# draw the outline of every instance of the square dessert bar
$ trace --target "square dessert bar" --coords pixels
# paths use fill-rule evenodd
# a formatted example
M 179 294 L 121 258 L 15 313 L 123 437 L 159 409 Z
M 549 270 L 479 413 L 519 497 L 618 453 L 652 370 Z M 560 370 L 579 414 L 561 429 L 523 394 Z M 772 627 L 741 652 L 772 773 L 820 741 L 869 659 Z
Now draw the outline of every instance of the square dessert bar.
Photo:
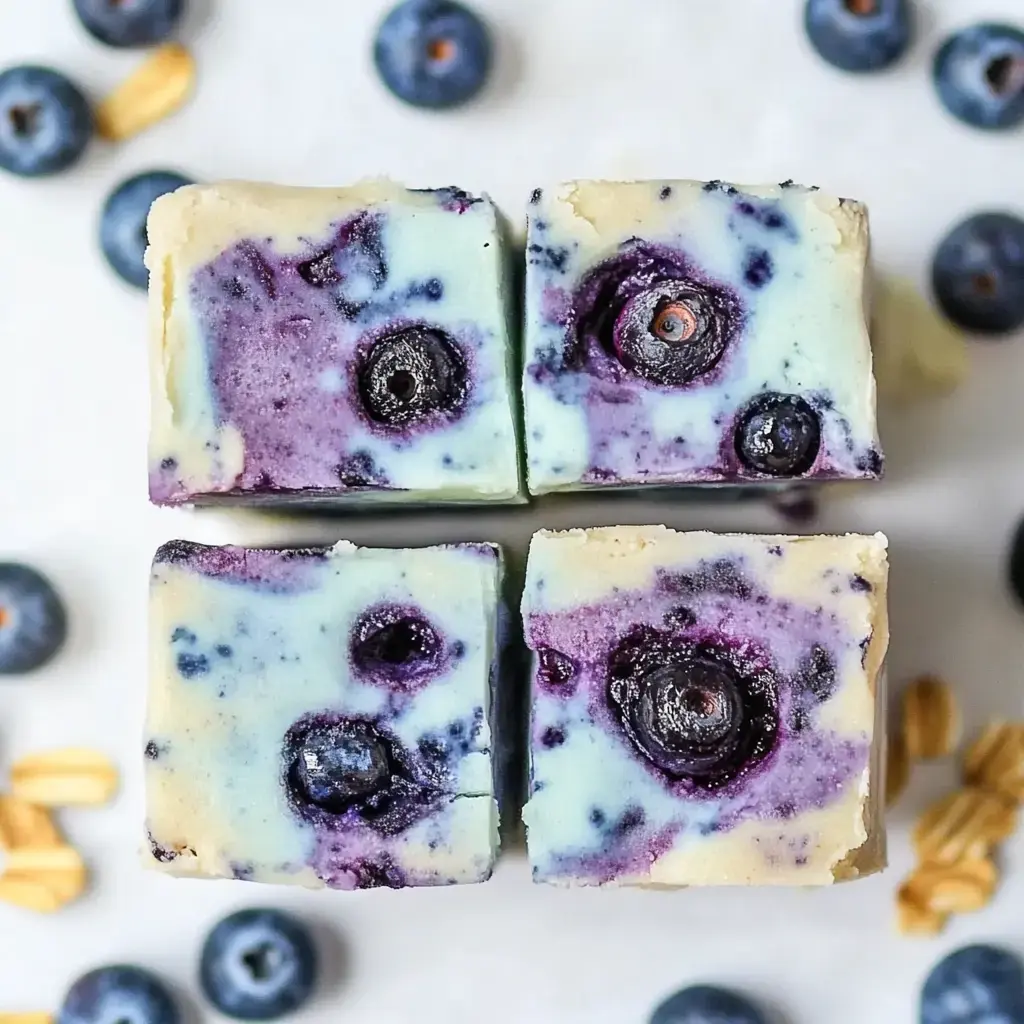
M 300 503 L 361 500 L 478 502 L 515 499 L 520 492 L 515 418 L 518 364 L 508 332 L 511 303 L 502 228 L 494 204 L 456 189 L 411 191 L 383 180 L 340 189 L 293 188 L 235 182 L 185 187 L 155 202 L 149 217 L 151 368 L 150 496 L 157 504 L 202 503 L 219 499 L 250 503 Z
M 865 307 L 869 238 L 867 212 L 862 204 L 791 184 L 739 188 L 719 182 L 577 182 L 534 192 L 529 209 L 523 385 L 529 490 L 534 493 L 603 487 L 865 479 L 880 476 L 882 462 L 875 422 L 875 389 Z
M 150 579 L 150 686 L 145 754 L 147 865 L 172 875 L 225 878 L 347 889 L 481 882 L 489 878 L 496 852 L 498 819 L 492 770 L 492 695 L 501 641 L 501 562 L 498 548 L 481 543 L 406 550 L 361 549 L 344 542 L 327 549 L 279 550 L 209 547 L 174 540 L 158 550 Z
M 789 537 L 679 533 L 661 527 L 625 527 L 536 534 L 530 550 L 523 610 L 527 642 L 533 653 L 530 797 L 523 813 L 534 880 L 561 884 L 675 886 L 739 884 L 815 886 L 874 873 L 885 866 L 882 665 L 888 641 L 886 607 L 887 545 L 883 536 Z

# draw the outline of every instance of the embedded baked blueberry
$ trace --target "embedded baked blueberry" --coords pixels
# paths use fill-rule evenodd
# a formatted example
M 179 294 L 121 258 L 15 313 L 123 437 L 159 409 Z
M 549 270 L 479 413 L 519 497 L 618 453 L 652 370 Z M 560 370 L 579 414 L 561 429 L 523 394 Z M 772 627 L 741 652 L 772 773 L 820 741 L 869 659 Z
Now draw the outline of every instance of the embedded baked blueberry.
M 1024 325 L 1024 220 L 1010 214 L 994 212 L 975 215 L 960 223 L 942 240 L 933 259 L 932 278 L 935 296 L 944 313 L 955 324 L 968 331 L 989 334 L 1011 333 Z
M 747 469 L 762 474 L 779 477 L 799 476 L 809 471 L 817 458 L 821 442 L 821 424 L 817 414 L 806 401 L 799 396 L 765 392 L 755 397 L 740 414 L 735 430 L 734 444 L 738 458 Z
M 68 991 L 57 1015 L 57 1024 L 178 1024 L 180 1013 L 164 983 L 157 977 L 145 969 L 129 965 L 113 965 L 92 970 L 75 981 Z
M 77 86 L 61 73 L 49 68 L 33 65 L 20 65 L 0 71 L 0 169 L 25 177 L 37 177 L 56 173 L 69 167 L 80 159 L 92 134 L 93 120 L 88 102 Z
M 181 18 L 186 0 L 104 0 L 73 0 L 76 13 L 85 28 L 97 40 L 109 46 L 122 48 L 147 46 L 162 42 L 171 35 Z
M 739 325 L 739 304 L 733 295 L 724 288 L 697 279 L 683 253 L 642 242 L 635 242 L 618 255 L 595 267 L 584 279 L 574 299 L 573 344 L 577 350 L 570 359 L 586 358 L 587 348 L 599 348 L 618 361 L 629 372 L 658 385 L 677 387 L 690 383 L 713 368 L 721 358 Z
M 387 784 L 391 774 L 387 746 L 367 723 L 353 722 L 342 727 L 313 731 L 307 735 L 294 767 L 293 778 L 309 802 L 338 815 L 357 802 L 368 797 Z
M 377 338 L 365 351 L 359 361 L 357 376 L 360 399 L 366 414 L 375 422 L 386 427 L 399 428 L 417 425 L 436 416 L 448 417 L 458 412 L 465 402 L 468 388 L 465 360 L 453 339 L 445 331 L 424 325 L 414 325 L 394 330 Z
M 707 644 L 698 644 L 642 626 L 624 639 L 611 655 L 608 672 L 608 694 L 610 705 L 631 741 L 644 757 L 672 779 L 690 779 L 709 789 L 725 784 L 772 749 L 778 727 L 776 685 L 768 673 L 738 663 L 728 652 Z
M 909 0 L 807 0 L 805 8 L 805 28 L 810 41 L 820 56 L 835 67 L 851 72 L 867 72 L 878 71 L 890 66 L 901 57 L 909 45 L 912 31 L 912 10 Z
M 549 647 L 543 647 L 537 651 L 537 671 L 541 680 L 551 686 L 560 686 L 570 681 L 576 673 L 576 667 L 572 659 L 561 652 Z
M 439 109 L 457 106 L 469 100 L 479 92 L 488 77 L 491 63 L 491 40 L 486 26 L 474 12 L 452 0 L 407 0 L 391 10 L 380 26 L 374 45 L 374 58 L 377 70 L 387 88 L 400 99 L 414 106 Z
M 171 171 L 151 171 L 136 175 L 120 183 L 106 199 L 100 218 L 100 242 L 102 251 L 109 265 L 127 283 L 144 291 L 148 286 L 149 275 L 143 260 L 148 243 L 147 220 L 150 208 L 157 198 L 190 183 L 189 179 Z
M 362 823 L 385 835 L 395 835 L 434 809 L 441 794 L 436 779 L 431 780 L 397 738 L 370 719 L 326 713 L 307 716 L 291 726 L 283 742 L 283 781 L 289 801 L 298 816 L 325 826 L 341 822 Z
M 661 1003 L 651 1015 L 649 1024 L 767 1024 L 767 1017 L 745 997 L 728 989 L 707 985 L 697 985 L 680 990 Z
M 1016 953 L 986 944 L 978 944 L 961 948 L 949 954 L 933 968 L 922 988 L 920 1008 L 920 1024 L 1016 1024 L 1024 1019 L 1024 965 Z
M 200 959 L 200 984 L 205 996 L 219 1012 L 238 1020 L 274 1020 L 300 1009 L 312 996 L 318 976 L 318 958 L 311 934 L 303 923 L 290 915 L 274 909 L 247 909 L 231 915 L 218 923 L 205 940 Z
M 391 605 L 383 605 L 371 609 L 360 618 L 353 631 L 350 643 L 352 664 L 358 673 L 373 680 L 393 685 L 406 686 L 422 681 L 437 673 L 443 661 L 444 645 L 440 634 L 425 618 L 414 611 Z
M 1024 32 L 1012 26 L 992 22 L 972 26 L 951 36 L 936 53 L 933 69 L 933 77 L 941 102 L 952 115 L 971 126 L 993 130 L 1007 129 L 1024 122 Z
M 67 631 L 67 618 L 64 604 L 50 582 L 33 568 L 19 563 L 0 563 L 0 675 L 26 673 L 42 666 L 56 655 L 65 642 Z

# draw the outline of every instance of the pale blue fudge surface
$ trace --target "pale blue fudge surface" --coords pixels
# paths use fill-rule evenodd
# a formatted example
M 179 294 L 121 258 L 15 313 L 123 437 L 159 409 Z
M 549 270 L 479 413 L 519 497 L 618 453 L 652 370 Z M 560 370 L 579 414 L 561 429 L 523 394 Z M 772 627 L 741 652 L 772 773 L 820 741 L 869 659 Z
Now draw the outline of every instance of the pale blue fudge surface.
M 875 421 L 875 387 L 867 322 L 868 219 L 864 205 L 797 185 L 735 186 L 722 182 L 670 181 L 612 182 L 582 181 L 534 190 L 528 208 L 523 391 L 528 484 L 531 494 L 587 488 L 743 484 L 778 486 L 790 481 L 873 479 L 881 474 L 882 458 Z
M 502 563 L 499 548 L 484 543 L 398 550 L 358 548 L 344 541 L 331 548 L 277 550 L 205 546 L 176 540 L 160 548 L 153 563 L 150 593 L 150 684 L 145 743 L 146 865 L 172 875 L 349 889 L 482 882 L 490 876 L 499 841 L 495 775 L 494 695 L 505 626 L 501 606 Z
M 520 493 L 517 429 L 518 355 L 511 336 L 510 268 L 502 221 L 491 200 L 453 188 L 414 191 L 381 179 L 339 189 L 299 188 L 238 182 L 187 186 L 157 200 L 149 215 L 151 418 L 149 454 L 149 495 L 157 505 L 222 501 L 269 504 L 515 501 Z
M 533 879 L 563 885 L 826 885 L 876 872 L 885 866 L 885 835 L 882 815 L 884 724 L 882 665 L 887 645 L 885 540 L 882 536 L 794 537 L 679 533 L 655 525 L 537 533 L 531 544 L 523 603 L 525 637 L 532 654 L 529 797 L 523 812 Z

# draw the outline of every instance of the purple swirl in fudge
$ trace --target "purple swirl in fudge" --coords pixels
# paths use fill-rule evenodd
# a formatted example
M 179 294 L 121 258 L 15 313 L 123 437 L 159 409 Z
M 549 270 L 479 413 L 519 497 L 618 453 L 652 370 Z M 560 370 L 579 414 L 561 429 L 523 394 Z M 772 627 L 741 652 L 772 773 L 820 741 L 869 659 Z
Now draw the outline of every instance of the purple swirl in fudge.
M 245 548 L 236 546 L 210 546 L 182 540 L 172 540 L 160 546 L 154 558 L 154 568 L 164 564 L 180 566 L 198 574 L 236 584 L 281 592 L 296 593 L 316 588 L 318 574 L 329 557 L 331 547 L 272 549 Z
M 427 275 L 396 280 L 386 252 L 387 213 L 364 211 L 331 227 L 297 254 L 278 251 L 270 238 L 240 240 L 193 273 L 189 287 L 190 313 L 207 351 L 210 389 L 216 425 L 237 428 L 244 442 L 244 466 L 226 492 L 280 494 L 394 488 L 385 470 L 366 447 L 368 436 L 401 450 L 419 434 L 443 429 L 461 417 L 473 401 L 474 355 L 483 340 L 470 324 L 448 330 L 433 321 L 447 290 L 443 279 Z M 150 493 L 157 503 L 177 503 L 191 498 L 173 453 L 151 472 Z M 458 216 L 477 201 L 456 189 L 436 190 L 440 208 Z
M 642 874 L 685 833 L 725 832 L 751 819 L 787 821 L 806 811 L 826 807 L 868 768 L 872 738 L 841 735 L 819 724 L 817 709 L 836 692 L 838 660 L 850 648 L 863 650 L 871 637 L 851 636 L 847 626 L 824 607 L 802 607 L 769 594 L 747 574 L 742 560 L 717 560 L 684 572 L 662 570 L 651 590 L 619 591 L 602 601 L 557 612 L 530 614 L 525 624 L 528 644 L 535 651 L 532 792 L 545 786 L 544 752 L 569 741 L 576 730 L 597 728 L 616 737 L 623 754 L 633 760 L 675 800 L 672 821 L 651 820 L 641 803 L 617 809 L 595 805 L 590 814 L 596 852 L 566 852 L 558 861 L 565 875 L 608 881 L 626 874 Z M 810 838 L 785 835 L 774 855 L 799 860 Z M 835 584 L 861 591 L 867 581 L 853 577 Z

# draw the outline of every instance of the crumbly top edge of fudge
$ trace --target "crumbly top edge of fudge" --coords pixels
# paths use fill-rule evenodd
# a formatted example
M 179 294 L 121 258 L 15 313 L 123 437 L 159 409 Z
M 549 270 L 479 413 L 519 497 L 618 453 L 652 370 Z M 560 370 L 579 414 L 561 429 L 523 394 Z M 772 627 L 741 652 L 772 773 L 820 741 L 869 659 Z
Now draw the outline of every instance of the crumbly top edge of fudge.
M 418 554 L 450 551 L 472 553 L 500 561 L 504 553 L 498 544 L 487 542 L 471 542 L 390 548 L 362 546 L 343 540 L 331 544 L 296 547 L 288 546 L 279 547 L 228 545 L 208 545 L 181 539 L 173 539 L 159 546 L 153 558 L 153 566 L 164 564 L 188 565 L 202 571 L 203 563 L 220 558 L 225 564 L 236 562 L 240 564 L 249 556 L 282 562 L 309 561 L 325 561 L 329 559 L 386 557 L 400 553 L 414 557 Z
M 461 215 L 469 213 L 495 220 L 498 213 L 487 194 L 475 195 L 454 186 L 426 189 L 411 189 L 384 177 L 367 179 L 345 187 L 306 187 L 234 180 L 185 186 L 158 198 L 151 207 L 147 228 L 149 243 L 145 262 L 152 275 L 158 274 L 165 259 L 172 254 L 177 262 L 195 266 L 205 264 L 241 238 L 272 237 L 279 251 L 299 251 L 309 243 L 306 236 L 319 237 L 328 225 L 365 209 L 395 206 L 412 211 L 438 211 Z
M 739 201 L 746 197 L 762 200 L 783 200 L 803 206 L 809 215 L 816 213 L 833 223 L 836 229 L 835 244 L 837 248 L 867 251 L 869 234 L 867 208 L 864 203 L 825 192 L 817 188 L 787 182 L 776 184 L 734 185 L 719 181 L 706 182 L 686 179 L 625 181 L 599 180 L 576 180 L 534 190 L 528 206 L 529 219 L 557 217 L 588 224 L 597 235 L 630 237 L 645 225 L 672 219 L 709 194 L 722 193 Z

